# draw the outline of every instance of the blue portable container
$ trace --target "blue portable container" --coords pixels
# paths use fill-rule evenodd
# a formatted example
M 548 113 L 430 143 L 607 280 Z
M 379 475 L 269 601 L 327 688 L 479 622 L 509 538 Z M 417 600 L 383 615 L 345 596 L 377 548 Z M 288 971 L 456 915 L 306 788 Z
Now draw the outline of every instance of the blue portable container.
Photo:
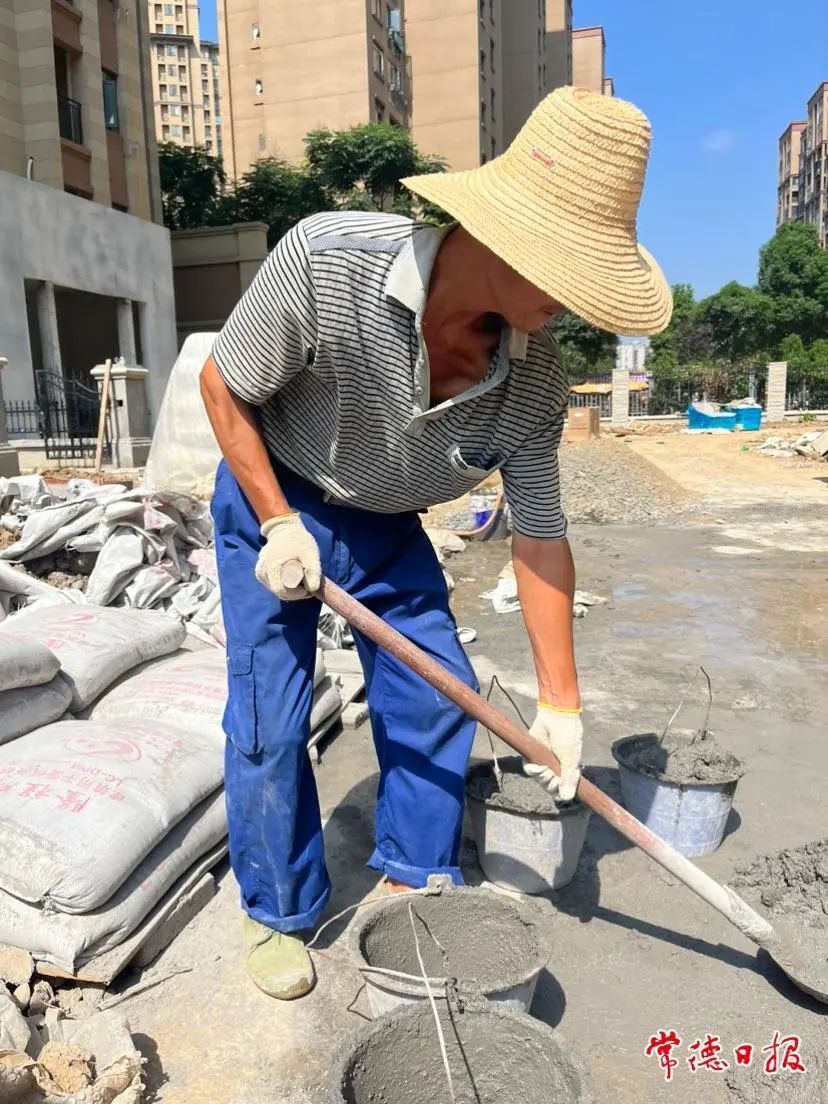
M 757 404 L 752 406 L 726 407 L 725 409 L 736 414 L 736 426 L 743 430 L 755 431 L 761 429 L 762 415 L 762 410 L 761 405 Z
M 723 412 L 712 414 L 701 412 L 692 404 L 687 411 L 689 429 L 702 429 L 735 430 L 737 423 L 737 415 L 732 412 Z

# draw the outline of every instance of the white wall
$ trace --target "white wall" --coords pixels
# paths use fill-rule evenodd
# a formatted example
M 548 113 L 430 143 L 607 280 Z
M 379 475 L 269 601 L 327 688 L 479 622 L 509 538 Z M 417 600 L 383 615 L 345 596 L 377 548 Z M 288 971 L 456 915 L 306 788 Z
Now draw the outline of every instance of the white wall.
M 49 281 L 58 286 L 141 302 L 143 365 L 148 370 L 147 389 L 152 420 L 157 415 L 166 383 L 177 355 L 173 282 L 169 233 L 164 227 L 8 173 L 0 172 L 0 354 L 10 361 L 2 376 L 5 400 L 34 398 L 34 384 L 26 314 L 24 279 Z

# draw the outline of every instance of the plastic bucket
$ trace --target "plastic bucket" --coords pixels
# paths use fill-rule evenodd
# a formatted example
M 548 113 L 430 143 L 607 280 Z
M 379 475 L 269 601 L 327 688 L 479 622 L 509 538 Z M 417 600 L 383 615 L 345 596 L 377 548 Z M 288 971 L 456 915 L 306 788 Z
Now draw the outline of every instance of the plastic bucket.
M 429 1000 L 419 967 L 408 904 L 413 907 L 419 947 L 433 995 L 444 1004 L 447 988 L 441 979 L 448 977 L 478 988 L 486 998 L 525 1011 L 529 1009 L 539 974 L 546 961 L 537 932 L 535 906 L 529 902 L 509 901 L 486 889 L 447 886 L 430 895 L 397 894 L 366 913 L 350 929 L 349 944 L 352 959 L 363 974 L 372 1014 L 376 1016 L 405 1005 Z M 410 975 L 405 978 L 374 972 L 372 967 Z
M 612 753 L 618 765 L 623 802 L 627 810 L 657 835 L 686 857 L 698 857 L 712 853 L 720 846 L 731 809 L 739 777 L 732 780 L 714 784 L 689 782 L 681 784 L 661 779 L 631 767 L 626 757 L 642 740 L 654 738 L 649 736 L 630 736 L 617 741 L 612 745 Z
M 559 1032 L 528 1016 L 483 1002 L 467 1004 L 462 1011 L 441 1003 L 438 1009 L 456 1100 L 494 1104 L 593 1104 L 589 1082 L 579 1062 Z M 448 1099 L 447 1081 L 435 1020 L 428 1003 L 382 1017 L 348 1042 L 334 1061 L 329 1099 L 332 1104 L 427 1104 Z
M 469 773 L 467 785 L 467 804 L 481 867 L 488 880 L 498 886 L 525 894 L 539 894 L 568 885 L 576 873 L 590 818 L 590 809 L 577 800 L 560 806 L 553 814 L 527 813 L 482 800 L 471 789 L 477 776 L 491 774 L 491 764 L 485 763 L 474 766 Z M 519 770 L 519 761 L 512 758 L 500 761 L 502 771 Z

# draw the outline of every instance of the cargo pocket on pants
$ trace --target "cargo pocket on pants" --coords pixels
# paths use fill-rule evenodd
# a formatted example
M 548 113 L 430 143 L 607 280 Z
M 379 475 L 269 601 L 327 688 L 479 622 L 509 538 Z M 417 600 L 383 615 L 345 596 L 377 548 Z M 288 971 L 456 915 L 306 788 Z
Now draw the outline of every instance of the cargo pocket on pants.
M 228 678 L 228 699 L 224 717 L 224 728 L 227 736 L 238 750 L 245 754 L 253 754 L 259 750 L 257 726 L 253 646 L 228 641 L 227 648 Z

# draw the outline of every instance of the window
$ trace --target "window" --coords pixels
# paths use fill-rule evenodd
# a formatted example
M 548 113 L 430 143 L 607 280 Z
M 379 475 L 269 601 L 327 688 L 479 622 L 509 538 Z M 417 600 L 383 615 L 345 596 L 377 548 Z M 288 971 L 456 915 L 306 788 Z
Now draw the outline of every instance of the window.
M 171 127 L 171 133 L 173 137 L 179 138 L 181 135 L 181 130 L 180 126 L 175 125 Z
M 481 99 L 480 104 L 480 120 L 483 127 L 486 125 L 487 109 L 486 101 L 483 99 Z
M 201 75 L 203 79 L 208 79 L 208 66 L 205 64 L 201 64 Z
M 479 0 L 479 16 L 481 25 L 483 24 L 485 19 L 486 5 L 486 0 Z
M 496 141 L 493 136 L 491 139 L 491 155 L 492 159 L 496 158 L 497 154 L 496 153 Z
M 191 130 L 189 126 L 185 126 L 183 129 L 183 138 L 185 141 L 189 141 L 191 137 Z
M 177 46 L 177 55 L 179 59 L 184 59 L 186 55 L 184 46 Z
M 173 34 L 174 28 L 172 24 L 164 24 L 164 34 Z
M 184 34 L 184 28 L 183 24 L 177 24 L 176 27 L 176 34 L 180 35 Z
M 166 98 L 167 94 L 167 84 L 159 84 L 159 95 L 162 100 Z
M 204 113 L 204 119 L 205 123 L 208 123 L 211 119 L 211 114 L 210 110 L 205 110 Z
M 162 105 L 161 110 L 161 114 L 162 122 L 165 122 L 169 120 L 169 110 L 166 105 Z
M 166 55 L 169 56 L 176 56 L 176 47 L 172 45 L 168 45 L 165 47 Z
M 175 5 L 175 15 L 177 19 L 183 19 L 183 5 Z
M 181 111 L 180 107 L 177 105 L 171 105 L 170 110 L 170 114 L 173 116 L 179 116 Z
M 159 59 L 163 58 L 164 54 L 164 47 L 160 44 L 156 46 L 156 58 Z
M 374 102 L 374 117 L 376 122 L 381 122 L 385 121 L 385 105 L 383 101 L 375 97 Z
M 391 63 L 389 70 L 389 85 L 392 90 L 400 91 L 402 87 L 400 69 L 395 65 Z
M 158 76 L 160 81 L 163 81 L 166 75 L 166 67 L 163 65 L 158 65 Z
M 209 93 L 209 82 L 206 80 L 202 80 L 202 93 L 205 94 Z
M 170 132 L 170 127 L 167 125 L 162 125 L 162 140 L 169 140 Z
M 382 22 L 382 0 L 371 0 L 371 13 L 378 21 Z
M 164 14 L 168 16 L 172 16 L 174 11 L 173 4 L 164 4 Z
M 211 151 L 213 146 L 213 144 L 211 140 L 207 139 L 205 142 L 205 147 L 207 151 Z
M 210 125 L 206 125 L 205 128 L 205 136 L 210 137 L 212 136 L 212 128 Z
M 490 38 L 490 60 L 491 70 L 493 74 L 495 71 L 495 44 L 494 40 Z
M 204 96 L 203 99 L 203 105 L 205 106 L 209 106 L 210 104 L 210 100 L 209 96 Z
M 187 77 L 187 70 L 186 66 L 178 66 L 178 76 L 181 81 L 185 81 Z
M 487 156 L 485 152 L 486 151 L 481 150 L 480 156 L 481 164 L 485 164 L 487 161 Z
M 251 25 L 251 38 L 255 41 L 259 41 L 261 36 L 260 25 L 258 22 L 253 22 Z
M 256 78 L 254 83 L 254 87 L 255 95 L 259 97 L 263 96 L 263 83 L 261 78 Z
M 163 28 L 161 23 L 156 23 L 155 26 L 155 32 L 156 34 L 160 34 L 163 32 Z
M 183 121 L 188 122 L 190 117 L 189 112 L 189 107 L 185 106 L 181 106 L 181 116 Z
M 486 79 L 487 59 L 486 55 L 485 50 L 480 50 L 480 58 L 479 65 L 481 77 L 484 81 Z
M 177 98 L 179 93 L 177 85 L 171 84 L 168 87 L 169 96 Z
M 491 121 L 494 122 L 496 117 L 496 94 L 494 89 L 491 89 L 490 97 L 491 111 Z
M 383 79 L 384 73 L 385 58 L 376 40 L 373 40 L 372 53 L 373 73 Z

